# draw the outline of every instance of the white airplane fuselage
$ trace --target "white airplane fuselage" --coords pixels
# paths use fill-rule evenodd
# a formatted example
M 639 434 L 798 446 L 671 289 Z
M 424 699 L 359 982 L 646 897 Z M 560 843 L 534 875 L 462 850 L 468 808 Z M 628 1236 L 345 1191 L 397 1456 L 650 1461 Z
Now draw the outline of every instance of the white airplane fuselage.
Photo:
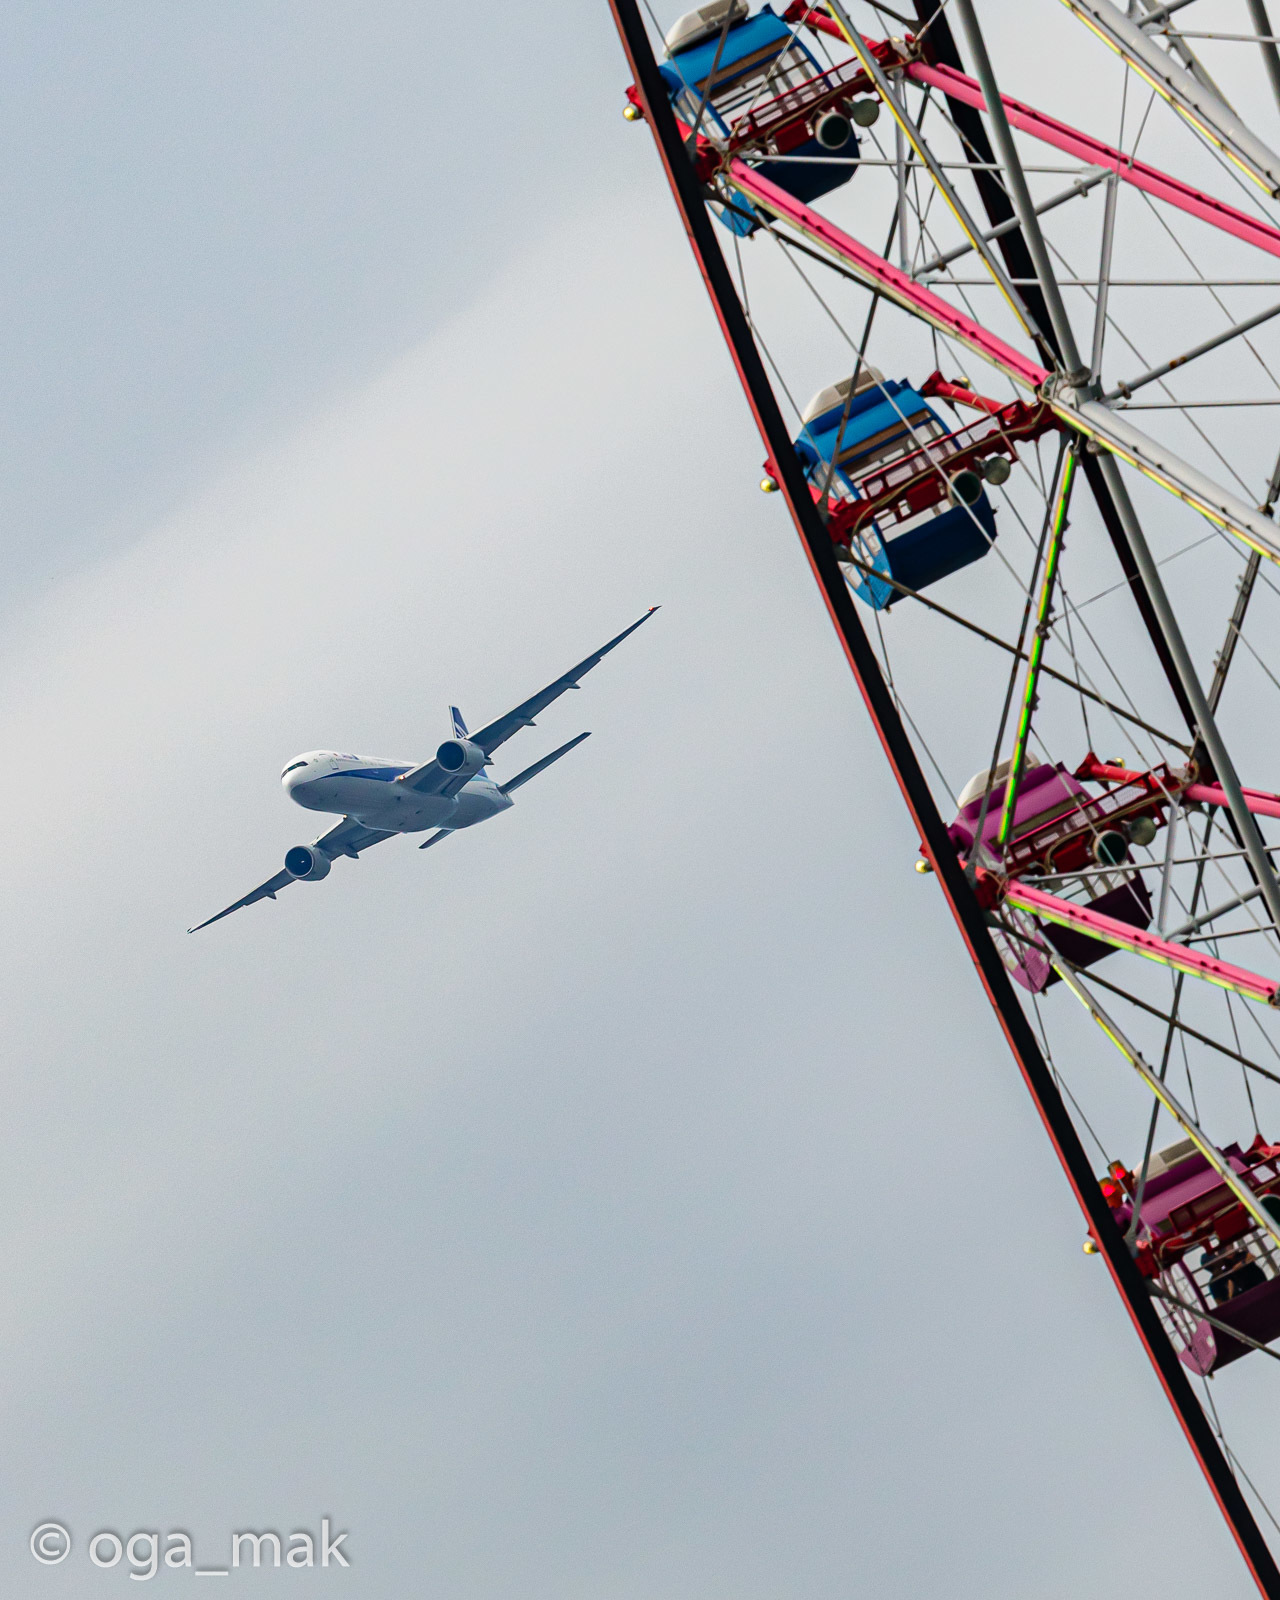
M 437 828 L 460 829 L 476 824 L 512 807 L 513 802 L 484 772 L 470 778 L 455 796 L 421 794 L 398 781 L 403 774 L 415 770 L 416 764 L 316 750 L 298 757 L 283 770 L 281 783 L 292 800 L 308 810 L 351 817 L 368 828 L 407 833 Z

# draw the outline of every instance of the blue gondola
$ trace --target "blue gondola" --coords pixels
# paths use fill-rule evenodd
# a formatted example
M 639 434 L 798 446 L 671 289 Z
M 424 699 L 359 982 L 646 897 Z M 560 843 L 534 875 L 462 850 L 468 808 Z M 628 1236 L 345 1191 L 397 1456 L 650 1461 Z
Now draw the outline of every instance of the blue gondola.
M 796 104 L 813 101 L 813 112 L 806 120 L 803 111 L 787 125 L 788 133 L 770 140 L 777 153 L 802 160 L 751 159 L 756 171 L 805 203 L 846 183 L 852 175 L 859 146 L 852 122 L 840 103 L 821 100 L 826 86 L 822 68 L 794 32 L 766 4 L 752 17 L 746 0 L 717 0 L 681 18 L 666 35 L 667 59 L 659 67 L 677 116 L 717 143 L 729 140 L 740 117 L 779 96 L 805 87 Z M 736 198 L 733 209 L 718 208 L 719 221 L 738 235 L 750 234 L 761 224 L 757 213 L 745 197 Z M 714 82 L 704 108 L 703 99 L 714 66 Z
M 887 508 L 853 534 L 852 553 L 860 561 L 913 590 L 923 589 L 986 555 L 996 535 L 994 514 L 979 471 L 963 465 L 949 474 L 946 467 L 950 432 L 922 395 L 906 381 L 887 380 L 873 368 L 864 366 L 855 385 L 850 378 L 822 390 L 806 408 L 795 447 L 812 485 L 825 492 L 835 518 L 844 504 L 867 497 L 869 474 L 874 498 L 883 473 L 892 478 L 896 467 L 919 510 L 902 504 Z M 856 594 L 877 611 L 891 605 L 901 594 L 889 581 L 849 567 L 849 581 Z

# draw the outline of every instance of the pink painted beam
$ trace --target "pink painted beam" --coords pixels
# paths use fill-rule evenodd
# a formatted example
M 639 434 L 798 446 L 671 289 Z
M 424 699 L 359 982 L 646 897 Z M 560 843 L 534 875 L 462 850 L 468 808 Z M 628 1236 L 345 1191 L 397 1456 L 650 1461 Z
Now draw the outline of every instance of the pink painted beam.
M 1115 171 L 1123 181 L 1275 256 L 1280 256 L 1280 230 L 1214 198 L 1173 177 L 1006 95 L 1001 96 L 1010 124 L 1073 157 Z M 907 67 L 907 74 L 916 82 L 930 85 L 976 109 L 985 110 L 985 100 L 977 81 L 951 68 L 916 62 Z
M 1268 1006 L 1280 1006 L 1280 982 L 1268 979 L 1191 948 L 1164 939 L 1041 890 L 1015 882 L 1009 882 L 1005 896 L 1006 902 L 1039 918 L 1072 929 L 1120 949 L 1127 950 Z
M 1172 778 L 1165 783 L 1151 783 L 1153 791 L 1181 795 L 1189 801 L 1221 807 L 1229 805 L 1227 797 L 1220 785 L 1192 783 L 1184 786 Z M 1091 755 L 1076 772 L 1077 777 L 1122 784 L 1150 782 L 1152 775 L 1133 771 L 1122 766 L 1099 761 Z M 1280 818 L 1280 797 L 1272 793 L 1248 788 L 1241 788 L 1247 808 L 1252 814 Z
M 1016 382 L 1034 391 L 1050 376 L 1047 370 L 1036 364 L 837 227 L 833 223 L 761 175 L 737 157 L 729 163 L 727 175 L 734 187 L 765 209 L 793 225 L 816 244 L 841 258 L 869 285 L 877 288 L 908 312 L 918 316 L 998 367 Z
M 1280 818 L 1280 797 L 1261 791 L 1241 789 L 1247 808 L 1252 814 Z M 1228 802 L 1226 795 L 1219 785 L 1191 784 L 1183 792 L 1185 798 L 1192 801 L 1218 806 L 1226 806 Z

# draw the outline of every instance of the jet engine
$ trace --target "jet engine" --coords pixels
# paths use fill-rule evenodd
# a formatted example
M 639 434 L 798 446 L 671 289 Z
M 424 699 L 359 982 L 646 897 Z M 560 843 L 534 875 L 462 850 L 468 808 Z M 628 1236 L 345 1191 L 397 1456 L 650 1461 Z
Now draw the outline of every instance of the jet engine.
M 452 775 L 469 778 L 482 770 L 486 763 L 485 751 L 470 739 L 453 739 L 445 742 L 437 750 L 436 759 L 441 768 Z
M 298 845 L 287 851 L 284 862 L 285 869 L 295 880 L 308 881 L 318 881 L 326 877 L 331 869 L 332 862 L 324 852 L 314 846 Z

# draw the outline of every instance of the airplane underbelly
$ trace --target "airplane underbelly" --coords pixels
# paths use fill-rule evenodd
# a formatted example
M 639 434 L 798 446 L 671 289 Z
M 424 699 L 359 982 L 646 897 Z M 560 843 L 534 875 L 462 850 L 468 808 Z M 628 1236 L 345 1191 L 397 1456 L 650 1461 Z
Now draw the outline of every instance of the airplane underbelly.
M 392 831 L 417 831 L 440 826 L 452 820 L 455 804 L 453 798 L 418 794 L 397 783 L 336 774 L 295 788 L 291 797 L 308 809 L 351 816 L 365 826 Z
M 448 825 L 454 828 L 463 828 L 487 819 L 509 806 L 510 802 L 494 790 L 487 788 L 483 790 L 464 789 L 457 797 L 457 808 Z
M 349 787 L 353 790 L 346 811 L 368 826 L 396 831 L 416 831 L 440 826 L 452 820 L 455 804 L 452 798 L 418 794 L 402 785 L 374 783 L 351 779 Z

